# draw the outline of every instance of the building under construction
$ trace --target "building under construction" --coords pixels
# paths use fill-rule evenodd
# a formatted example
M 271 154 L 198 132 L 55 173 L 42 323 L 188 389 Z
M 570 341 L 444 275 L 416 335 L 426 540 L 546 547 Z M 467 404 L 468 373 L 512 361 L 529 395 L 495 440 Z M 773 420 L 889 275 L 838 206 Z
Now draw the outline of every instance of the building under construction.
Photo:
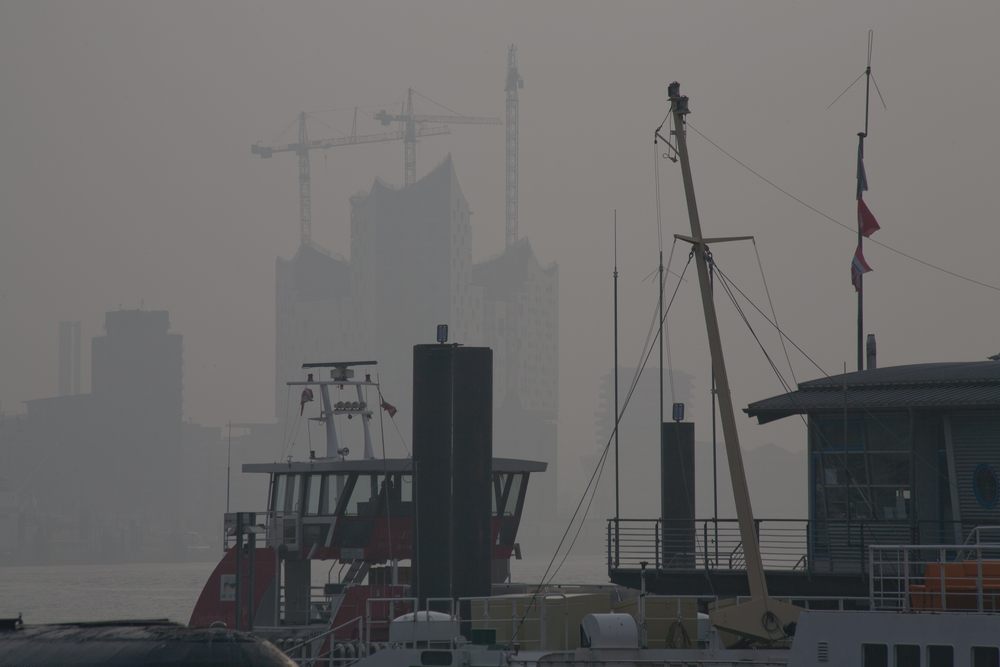
M 449 324 L 451 342 L 494 349 L 495 452 L 500 456 L 540 459 L 548 463 L 552 474 L 556 468 L 558 391 L 558 265 L 541 266 L 526 239 L 517 235 L 518 91 L 522 86 L 513 45 L 509 50 L 506 86 L 506 249 L 482 262 L 473 265 L 471 211 L 459 185 L 456 169 L 450 156 L 417 181 L 413 145 L 425 122 L 498 123 L 499 119 L 418 115 L 413 112 L 411 90 L 403 114 L 380 113 L 375 117 L 386 123 L 399 121 L 401 130 L 391 136 L 347 137 L 345 143 L 402 139 L 406 142 L 405 186 L 397 189 L 377 177 L 370 191 L 356 194 L 350 200 L 351 247 L 349 260 L 323 250 L 311 241 L 311 208 L 308 200 L 309 148 L 326 148 L 324 142 L 308 142 L 302 116 L 299 143 L 286 148 L 299 154 L 302 241 L 294 258 L 276 262 L 276 417 L 285 418 L 292 402 L 285 381 L 297 377 L 304 362 L 350 358 L 376 358 L 384 393 L 400 410 L 395 419 L 402 433 L 409 434 L 413 345 L 433 341 L 437 324 Z M 540 514 L 552 513 L 556 505 L 555 474 L 549 475 L 550 484 L 539 485 L 532 501 Z M 266 156 L 279 149 L 255 147 L 254 152 Z
M 525 237 L 508 250 L 475 265 L 472 261 L 472 230 L 470 208 L 461 191 L 451 156 L 413 184 L 398 190 L 377 178 L 370 192 L 351 197 L 351 261 L 303 244 L 291 260 L 276 260 L 276 417 L 285 418 L 290 402 L 286 380 L 298 377 L 303 362 L 347 358 L 375 358 L 388 400 L 401 409 L 396 418 L 403 433 L 408 433 L 413 345 L 432 342 L 437 324 L 449 324 L 450 342 L 494 348 L 495 452 L 504 457 L 532 457 L 556 465 L 556 421 L 558 401 L 558 265 L 540 266 Z M 554 508 L 555 483 L 532 495 Z

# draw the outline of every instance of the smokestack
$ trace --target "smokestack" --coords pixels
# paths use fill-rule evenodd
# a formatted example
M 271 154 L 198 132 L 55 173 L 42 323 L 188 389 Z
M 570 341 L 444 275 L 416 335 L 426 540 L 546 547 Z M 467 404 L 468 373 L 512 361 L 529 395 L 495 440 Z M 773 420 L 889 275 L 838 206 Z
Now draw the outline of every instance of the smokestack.
M 413 577 L 414 595 L 421 599 L 487 596 L 491 594 L 492 545 L 491 540 L 492 488 L 492 351 L 488 348 L 461 347 L 440 344 L 414 346 L 413 399 L 413 459 L 415 467 L 416 531 Z
M 71 346 L 72 328 L 72 322 L 59 322 L 59 387 L 58 396 L 64 396 L 69 395 L 71 390 L 71 372 L 72 350 Z
M 876 340 L 874 334 L 868 334 L 866 342 L 867 368 L 869 370 L 873 370 L 877 368 L 876 357 Z
M 661 491 L 662 549 L 663 559 L 668 567 L 693 567 L 696 546 L 695 507 L 694 423 L 678 421 L 661 424 Z M 684 416 L 681 408 L 680 417 Z
M 73 325 L 73 389 L 72 393 L 75 395 L 81 393 L 81 322 L 74 322 Z

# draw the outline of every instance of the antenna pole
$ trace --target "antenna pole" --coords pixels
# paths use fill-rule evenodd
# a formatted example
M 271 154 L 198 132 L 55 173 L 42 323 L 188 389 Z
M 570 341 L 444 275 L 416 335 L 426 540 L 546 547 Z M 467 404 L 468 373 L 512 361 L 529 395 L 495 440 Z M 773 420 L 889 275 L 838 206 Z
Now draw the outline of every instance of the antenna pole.
M 618 366 L 618 281 L 617 258 L 617 218 L 615 209 L 614 220 L 614 346 L 614 382 L 615 404 L 615 518 L 620 519 L 619 472 L 619 389 Z
M 230 513 L 230 498 L 231 468 L 231 419 L 228 425 L 228 436 L 227 459 L 227 507 L 226 512 Z
M 857 333 L 857 361 L 858 371 L 864 370 L 864 320 L 863 297 L 863 274 L 858 276 L 858 288 L 857 292 L 858 306 Z M 868 134 L 871 73 L 871 60 L 873 36 L 873 31 L 869 29 L 868 42 L 868 54 L 866 74 L 865 128 L 863 133 L 859 133 L 859 169 L 863 159 L 864 141 Z M 863 239 L 860 222 L 858 228 L 858 248 L 862 247 Z M 861 198 L 861 191 L 859 187 L 857 198 Z
M 661 248 L 659 255 L 659 291 L 658 300 L 659 322 L 659 424 L 658 431 L 662 433 L 662 425 L 664 422 L 663 397 L 663 349 L 664 345 L 663 336 L 663 302 L 664 278 L 663 253 Z

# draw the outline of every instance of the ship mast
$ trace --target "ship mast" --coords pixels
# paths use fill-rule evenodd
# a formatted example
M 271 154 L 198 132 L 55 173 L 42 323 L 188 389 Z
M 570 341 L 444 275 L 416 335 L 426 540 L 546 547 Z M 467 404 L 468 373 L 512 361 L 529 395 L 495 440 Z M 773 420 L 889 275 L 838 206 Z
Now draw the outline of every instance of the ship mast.
M 793 633 L 800 608 L 771 599 L 768 594 L 737 432 L 735 417 L 709 275 L 710 251 L 708 243 L 745 239 L 749 237 L 735 237 L 712 239 L 703 237 L 696 202 L 686 142 L 685 117 L 689 112 L 687 96 L 679 96 L 679 84 L 675 82 L 667 87 L 675 127 L 671 133 L 680 162 L 692 237 L 675 236 L 692 244 L 696 265 L 717 391 L 720 413 L 751 597 L 750 602 L 715 611 L 710 617 L 713 625 L 746 637 L 767 642 L 783 639 Z

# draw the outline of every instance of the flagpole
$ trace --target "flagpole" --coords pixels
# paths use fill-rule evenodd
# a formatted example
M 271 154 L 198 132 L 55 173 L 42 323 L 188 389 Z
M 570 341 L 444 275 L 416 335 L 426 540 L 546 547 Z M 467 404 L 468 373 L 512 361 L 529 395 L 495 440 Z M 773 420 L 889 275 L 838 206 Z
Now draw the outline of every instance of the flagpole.
M 857 357 L 858 371 L 864 370 L 863 365 L 864 360 L 863 339 L 864 326 L 863 325 L 864 314 L 863 307 L 863 274 L 857 275 L 857 297 L 858 305 L 857 328 Z M 865 134 L 859 132 L 859 156 L 863 156 L 863 146 Z M 858 248 L 861 249 L 863 236 L 860 223 L 858 226 Z M 866 114 L 866 127 L 867 125 L 867 112 Z M 860 191 L 858 197 L 860 200 Z
M 857 359 L 858 371 L 864 370 L 864 321 L 863 298 L 863 273 L 857 276 L 858 317 L 857 324 Z M 871 59 L 873 35 L 873 31 L 869 29 L 868 42 L 868 54 L 866 74 L 865 128 L 863 133 L 858 133 L 859 141 L 859 166 L 863 160 L 864 150 L 864 140 L 867 136 L 868 132 L 871 73 Z M 858 224 L 858 249 L 862 248 L 863 237 L 861 224 Z M 859 182 L 857 198 L 861 199 L 861 187 Z M 867 182 L 865 178 L 865 189 L 867 189 Z

